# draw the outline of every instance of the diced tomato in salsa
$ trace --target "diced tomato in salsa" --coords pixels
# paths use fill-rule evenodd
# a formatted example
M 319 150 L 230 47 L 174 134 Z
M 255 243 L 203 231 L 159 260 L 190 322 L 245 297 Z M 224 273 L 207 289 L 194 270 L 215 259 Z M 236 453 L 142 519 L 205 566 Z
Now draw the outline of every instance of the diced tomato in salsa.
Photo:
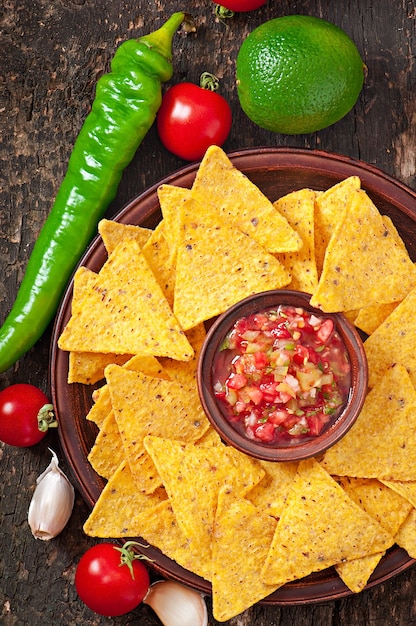
M 240 319 L 235 323 L 222 348 L 221 357 L 214 366 L 216 396 L 223 406 L 231 422 L 249 438 L 270 444 L 275 445 L 318 436 L 340 413 L 346 401 L 350 385 L 350 365 L 345 346 L 331 318 L 314 314 L 302 308 L 281 305 Z

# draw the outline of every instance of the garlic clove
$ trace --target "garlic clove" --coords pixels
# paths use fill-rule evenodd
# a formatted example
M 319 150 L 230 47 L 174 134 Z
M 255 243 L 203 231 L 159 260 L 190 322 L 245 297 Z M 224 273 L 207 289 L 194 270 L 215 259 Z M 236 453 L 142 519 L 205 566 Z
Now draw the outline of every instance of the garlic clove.
M 207 626 L 208 622 L 208 614 L 206 604 L 202 594 L 192 589 L 174 581 L 168 580 L 162 580 L 152 584 L 143 602 L 152 608 L 164 626 Z
M 59 467 L 58 459 L 55 453 L 49 448 L 52 455 L 52 459 L 49 465 L 41 475 L 37 478 L 37 484 L 30 503 L 28 514 L 28 522 L 34 537 L 43 540 L 49 540 L 57 536 L 63 529 L 66 525 L 71 515 L 75 498 L 74 488 L 65 475 Z

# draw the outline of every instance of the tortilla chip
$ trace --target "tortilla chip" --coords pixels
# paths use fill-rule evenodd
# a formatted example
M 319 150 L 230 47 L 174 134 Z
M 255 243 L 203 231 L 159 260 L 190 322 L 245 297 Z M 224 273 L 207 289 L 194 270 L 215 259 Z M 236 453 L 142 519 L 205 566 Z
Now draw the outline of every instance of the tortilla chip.
M 392 536 L 392 540 L 407 517 L 412 507 L 406 500 L 383 484 L 375 479 L 358 479 L 343 477 L 337 480 L 351 498 L 386 529 Z M 383 552 L 338 564 L 334 567 L 341 578 L 351 591 L 358 593 L 365 587 L 374 570 L 385 553 Z
M 162 488 L 150 496 L 138 492 L 133 476 L 126 461 L 124 461 L 110 479 L 101 493 L 90 515 L 83 526 L 84 532 L 90 536 L 103 538 L 132 537 L 141 537 L 143 512 L 166 499 L 166 492 Z
M 393 311 L 365 342 L 364 346 L 367 358 L 369 370 L 369 387 L 376 385 L 386 370 L 399 363 L 405 366 L 414 385 L 416 385 L 416 287 L 408 295 Z
M 128 241 L 119 244 L 102 268 L 88 297 L 84 301 L 82 310 L 72 316 L 58 341 L 59 347 L 63 350 L 74 350 L 92 352 L 111 352 L 121 354 L 139 354 L 159 356 L 167 356 L 181 360 L 190 360 L 193 356 L 193 350 L 173 314 L 153 274 L 140 251 L 135 241 Z
M 210 424 L 201 406 L 196 386 L 183 385 L 175 381 L 168 381 L 148 376 L 139 372 L 132 372 L 118 366 L 109 366 L 106 370 L 106 376 L 110 392 L 114 413 L 123 442 L 126 457 L 133 473 L 140 474 L 141 468 L 137 461 L 144 451 L 143 440 L 146 435 L 151 435 L 177 439 L 184 442 L 195 441 L 201 437 L 209 428 Z
M 102 424 L 94 444 L 89 453 L 87 459 L 95 471 L 101 476 L 109 480 L 120 465 L 125 459 L 124 448 L 115 417 L 113 411 L 110 411 Z
M 250 502 L 237 494 L 228 487 L 220 488 L 213 532 L 212 563 L 212 594 L 214 619 L 222 622 L 229 620 L 272 593 L 277 587 L 261 582 L 260 573 L 275 531 L 276 520 L 261 508 L 256 507 Z
M 357 420 L 345 437 L 328 450 L 323 457 L 322 466 L 332 475 L 395 480 L 413 480 L 416 463 L 416 391 L 404 367 L 397 365 L 386 372 L 381 381 L 368 393 L 362 410 Z
M 277 258 L 281 261 L 291 277 L 291 281 L 288 286 L 291 289 L 302 291 L 312 294 L 316 289 L 318 282 L 318 275 L 315 254 L 314 227 L 314 214 L 315 192 L 309 189 L 302 189 L 291 193 L 281 198 L 274 203 L 275 208 L 284 216 L 292 227 L 300 236 L 302 240 L 302 246 L 299 251 L 278 254 Z
M 93 396 L 94 403 L 87 415 L 86 419 L 95 422 L 100 429 L 105 419 L 112 409 L 111 399 L 109 393 L 108 386 L 105 384 L 94 391 Z M 134 356 L 124 363 L 123 367 L 132 371 L 140 371 L 150 376 L 161 378 L 169 380 L 169 375 L 165 372 L 163 367 L 155 357 L 151 356 Z
M 180 238 L 180 217 L 181 211 L 180 207 L 188 202 L 192 197 L 192 193 L 190 189 L 167 184 L 164 184 L 159 186 L 157 191 L 163 218 L 164 228 L 164 233 L 170 252 L 170 259 L 173 264 L 176 264 L 176 259 L 178 243 Z
M 186 569 L 211 582 L 212 574 L 212 565 L 211 550 L 204 550 L 204 546 L 194 545 L 183 533 L 173 512 L 172 507 L 169 501 L 164 501 L 154 507 L 149 508 L 144 511 L 142 515 L 141 536 L 151 545 L 158 548 L 167 556 Z
M 387 318 L 394 310 L 398 306 L 399 302 L 392 302 L 394 303 L 389 303 L 378 305 L 369 306 L 364 308 L 359 311 L 354 320 L 355 326 L 360 329 L 368 335 L 371 335 Z
M 160 287 L 171 308 L 173 304 L 175 278 L 175 266 L 174 259 L 170 255 L 168 244 L 165 234 L 165 227 L 164 220 L 158 224 L 153 233 L 144 246 L 142 252 Z
M 187 362 L 166 358 L 161 358 L 159 362 L 163 365 L 164 370 L 171 380 L 177 380 L 178 382 L 190 384 L 195 384 L 198 360 L 200 352 L 206 336 L 206 332 L 204 324 L 201 323 L 193 328 L 186 331 L 186 336 L 194 351 L 194 358 Z
M 383 551 L 392 544 L 392 536 L 386 531 L 354 502 L 337 483 L 319 464 L 314 458 L 301 462 L 285 507 L 280 518 L 262 573 L 262 580 L 269 584 L 281 585 L 344 561 Z
M 363 190 L 355 190 L 351 196 L 342 218 L 337 224 L 327 248 L 322 273 L 317 288 L 311 299 L 311 305 L 322 309 L 327 312 L 348 311 L 376 304 L 383 304 L 401 300 L 416 283 L 416 270 L 408 254 L 395 240 L 374 204 Z
M 302 243 L 300 238 L 287 221 L 273 206 L 266 196 L 241 172 L 235 168 L 222 149 L 216 146 L 210 146 L 206 152 L 198 169 L 192 188 L 192 194 L 201 204 L 214 206 L 221 220 L 226 219 L 252 238 L 267 251 L 276 253 L 300 250 Z
M 218 315 L 246 296 L 263 291 L 282 287 L 290 283 L 290 277 L 280 262 L 262 248 L 252 239 L 236 228 L 220 221 L 215 213 L 191 200 L 182 206 L 181 219 L 181 240 L 178 246 L 174 306 L 174 312 L 183 329 L 187 330 Z
M 144 228 L 136 225 L 124 224 L 112 220 L 102 219 L 98 224 L 98 231 L 102 239 L 108 255 L 111 255 L 114 250 L 119 243 L 127 239 L 131 239 L 136 241 L 141 250 L 153 232 L 151 229 Z
M 284 507 L 298 467 L 298 462 L 280 462 L 278 463 L 260 460 L 259 463 L 265 472 L 265 477 L 245 496 L 256 506 L 267 510 L 268 514 L 278 519 Z
M 86 419 L 90 421 L 95 423 L 99 428 L 101 428 L 105 420 L 111 411 L 112 408 L 111 400 L 107 384 L 100 388 L 100 393 L 93 395 L 94 403 L 87 414 Z
M 198 446 L 164 438 L 147 436 L 144 441 L 146 449 L 152 458 L 168 494 L 174 513 L 185 536 L 205 550 L 210 550 L 212 532 L 219 489 L 226 484 L 233 487 L 243 495 L 262 479 L 264 472 L 252 459 L 225 445 L 215 446 Z
M 398 546 L 404 549 L 412 559 L 416 559 L 416 509 L 412 509 L 408 517 L 403 524 L 395 536 L 395 540 Z
M 416 509 L 416 480 L 404 481 L 391 481 L 383 480 L 382 482 L 388 487 L 403 498 L 412 506 Z
M 355 176 L 350 176 L 329 188 L 321 194 L 317 195 L 315 203 L 315 252 L 317 268 L 319 275 L 322 271 L 325 254 L 328 244 L 335 229 L 338 223 L 342 218 L 351 194 L 355 190 L 361 188 L 361 182 L 359 177 Z

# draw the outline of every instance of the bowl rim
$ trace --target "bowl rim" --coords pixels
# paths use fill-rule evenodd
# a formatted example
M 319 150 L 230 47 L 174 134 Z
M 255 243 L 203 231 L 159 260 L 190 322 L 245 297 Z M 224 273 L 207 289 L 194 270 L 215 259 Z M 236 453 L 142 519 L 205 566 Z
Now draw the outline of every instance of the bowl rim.
M 301 291 L 283 288 L 253 294 L 234 304 L 212 322 L 207 334 L 199 355 L 197 369 L 197 386 L 201 403 L 210 422 L 225 442 L 242 452 L 257 459 L 275 462 L 282 461 L 297 461 L 319 455 L 339 441 L 350 429 L 357 419 L 364 403 L 368 388 L 368 369 L 365 351 L 359 332 L 342 313 L 326 313 L 309 304 L 311 295 Z M 275 447 L 254 441 L 237 431 L 221 410 L 213 392 L 212 363 L 219 347 L 234 323 L 242 317 L 277 305 L 278 304 L 301 306 L 318 315 L 331 318 L 347 349 L 350 358 L 351 370 L 351 382 L 349 395 L 343 409 L 334 421 L 317 437 L 299 443 L 281 447 Z

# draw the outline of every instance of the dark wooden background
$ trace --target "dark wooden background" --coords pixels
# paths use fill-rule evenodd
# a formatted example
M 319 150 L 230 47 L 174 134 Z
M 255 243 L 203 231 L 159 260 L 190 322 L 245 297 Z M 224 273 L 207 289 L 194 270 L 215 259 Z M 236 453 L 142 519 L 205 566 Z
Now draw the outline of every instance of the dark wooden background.
M 0 316 L 3 320 L 12 303 L 30 251 L 62 179 L 73 143 L 91 104 L 96 81 L 106 69 L 119 42 L 156 29 L 174 10 L 188 10 L 196 20 L 198 34 L 175 38 L 173 83 L 185 80 L 197 82 L 202 71 L 213 71 L 221 80 L 221 93 L 229 99 L 234 113 L 233 129 L 224 147 L 227 151 L 261 145 L 317 148 L 359 158 L 392 175 L 412 188 L 416 188 L 416 61 L 415 0 L 272 0 L 255 12 L 236 15 L 233 20 L 223 24 L 214 16 L 212 0 L 195 0 L 191 2 L 134 0 L 1 0 L 0 13 L 0 267 L 2 282 L 0 293 Z M 238 104 L 234 76 L 235 58 L 242 40 L 255 27 L 269 18 L 298 13 L 321 17 L 340 26 L 354 39 L 368 67 L 368 77 L 355 109 L 333 127 L 308 136 L 288 137 L 265 132 L 247 120 Z M 89 511 L 78 495 L 73 514 L 65 531 L 51 543 L 34 540 L 27 525 L 27 511 L 36 479 L 49 462 L 48 445 L 60 452 L 56 433 L 52 433 L 42 442 L 29 450 L 0 445 L 0 623 L 6 626 L 139 624 L 153 626 L 161 623 L 145 605 L 126 616 L 112 620 L 95 615 L 79 601 L 74 586 L 74 574 L 79 557 L 94 542 L 82 534 L 82 525 Z M 407 626 L 416 623 L 416 569 L 412 568 L 386 583 L 356 596 L 320 605 L 288 607 L 255 607 L 227 623 L 231 626 L 333 626 L 358 624 Z M 137 194 L 186 163 L 163 150 L 153 127 L 124 176 L 116 199 L 107 213 L 110 217 Z M 12 383 L 29 382 L 47 390 L 50 331 L 17 365 L 0 377 L 0 388 Z

